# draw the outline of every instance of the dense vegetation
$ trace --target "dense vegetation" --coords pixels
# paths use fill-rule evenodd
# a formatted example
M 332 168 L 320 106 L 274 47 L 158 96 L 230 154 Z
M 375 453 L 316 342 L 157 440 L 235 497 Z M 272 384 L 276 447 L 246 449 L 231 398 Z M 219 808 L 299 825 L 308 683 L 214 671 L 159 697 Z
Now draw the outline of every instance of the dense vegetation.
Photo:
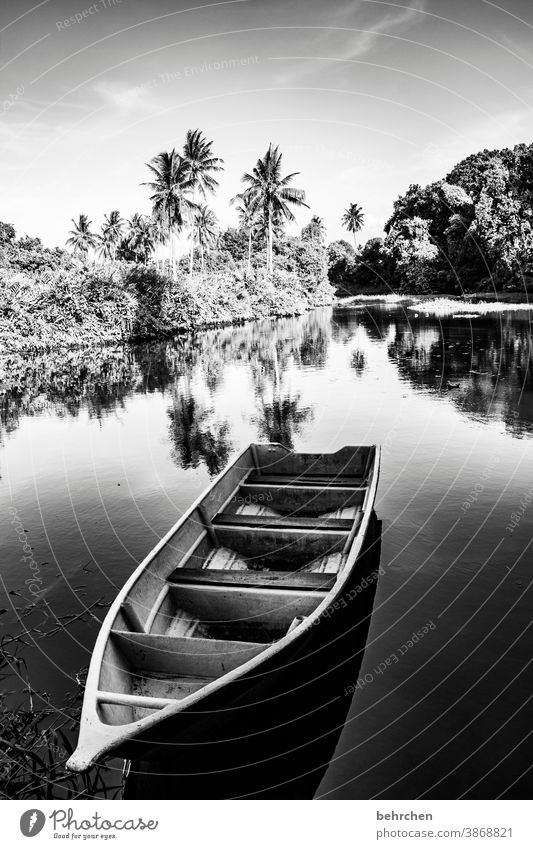
M 0 350 L 43 350 L 49 348 L 160 337 L 204 326 L 254 319 L 261 316 L 298 314 L 312 306 L 330 303 L 333 291 L 326 279 L 325 250 L 312 240 L 282 238 L 276 245 L 276 269 L 269 273 L 257 264 L 248 273 L 239 260 L 244 242 L 237 232 L 228 231 L 222 236 L 220 248 L 210 255 L 203 272 L 195 267 L 191 276 L 184 267 L 186 258 L 174 274 L 167 263 L 136 263 L 119 260 L 87 265 L 58 249 L 50 251 L 37 244 L 30 250 L 26 247 L 27 239 L 16 240 L 14 236 L 0 245 Z
M 478 291 L 533 290 L 533 145 L 520 144 L 513 149 L 486 151 L 466 157 L 444 179 L 423 187 L 414 184 L 394 203 L 393 212 L 386 224 L 384 239 L 371 239 L 357 253 L 345 242 L 336 242 L 328 247 L 330 281 L 344 294 L 373 290 L 424 293 L 461 293 Z
M 273 145 L 242 180 L 246 188 L 233 199 L 239 215 L 239 226 L 221 232 L 215 215 L 204 200 L 219 187 L 214 175 L 223 169 L 223 160 L 213 154 L 212 145 L 199 130 L 188 131 L 182 151 L 162 152 L 149 162 L 151 215 L 134 214 L 127 222 L 116 209 L 106 215 L 99 233 L 92 230 L 92 223 L 84 213 L 74 222 L 67 241 L 72 253 L 44 248 L 39 239 L 17 238 L 13 225 L 0 223 L 0 350 L 34 350 L 85 344 L 167 336 L 183 330 L 274 315 L 292 315 L 332 301 L 333 290 L 328 282 L 323 223 L 315 215 L 298 238 L 285 236 L 284 223 L 295 219 L 290 207 L 307 207 L 303 190 L 291 186 L 295 174 L 282 175 L 282 154 Z M 188 234 L 190 247 L 185 257 L 176 257 L 175 237 L 183 232 Z

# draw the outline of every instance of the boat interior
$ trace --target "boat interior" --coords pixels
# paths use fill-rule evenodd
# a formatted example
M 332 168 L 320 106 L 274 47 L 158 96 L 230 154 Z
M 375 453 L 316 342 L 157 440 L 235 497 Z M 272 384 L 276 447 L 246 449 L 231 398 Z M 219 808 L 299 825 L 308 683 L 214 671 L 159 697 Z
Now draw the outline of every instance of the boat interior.
M 295 630 L 317 607 L 334 586 L 357 535 L 364 512 L 375 459 L 375 447 L 346 447 L 333 454 L 295 454 L 279 445 L 251 445 L 219 479 L 149 561 L 135 582 L 119 602 L 104 650 L 96 696 L 98 716 L 109 726 L 133 723 L 183 699 L 263 652 L 268 646 Z

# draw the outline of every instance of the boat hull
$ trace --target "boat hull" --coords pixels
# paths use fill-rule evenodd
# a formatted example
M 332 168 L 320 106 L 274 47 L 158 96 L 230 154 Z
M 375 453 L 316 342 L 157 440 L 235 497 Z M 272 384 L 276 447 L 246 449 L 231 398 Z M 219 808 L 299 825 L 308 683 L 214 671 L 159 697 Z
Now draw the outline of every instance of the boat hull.
M 126 798 L 146 798 L 154 793 L 160 798 L 234 798 L 244 796 L 258 798 L 308 798 L 313 795 L 332 756 L 352 700 L 365 648 L 379 572 L 381 525 L 374 516 L 370 524 L 362 553 L 339 597 L 332 599 L 330 608 L 310 631 L 256 669 L 253 675 L 246 675 L 198 703 L 193 710 L 186 710 L 151 729 L 150 735 L 130 741 L 118 753 L 133 762 L 126 786 Z

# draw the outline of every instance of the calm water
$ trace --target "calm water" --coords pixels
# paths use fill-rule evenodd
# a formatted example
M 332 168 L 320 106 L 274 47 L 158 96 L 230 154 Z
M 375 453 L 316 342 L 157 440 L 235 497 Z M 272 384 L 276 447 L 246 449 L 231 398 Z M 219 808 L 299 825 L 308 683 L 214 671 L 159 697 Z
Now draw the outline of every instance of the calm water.
M 347 798 L 523 797 L 531 795 L 532 635 L 531 545 L 533 526 L 533 390 L 529 312 L 510 312 L 492 317 L 440 320 L 394 305 L 316 311 L 298 319 L 270 321 L 200 334 L 194 339 L 123 349 L 70 353 L 67 357 L 0 361 L 0 493 L 3 632 L 13 634 L 30 627 L 50 632 L 56 618 L 85 615 L 54 636 L 30 635 L 26 658 L 33 687 L 46 690 L 54 707 L 75 689 L 75 672 L 86 666 L 104 609 L 139 561 L 238 449 L 252 440 L 279 441 L 298 450 L 331 451 L 347 444 L 382 442 L 383 462 L 376 511 L 383 523 L 380 577 L 361 675 L 365 683 L 355 694 L 332 761 L 316 796 Z M 34 561 L 27 560 L 11 520 L 15 513 L 24 527 Z M 42 599 L 26 616 L 19 613 L 32 601 L 31 578 Z M 408 640 L 418 630 L 428 631 L 409 647 Z

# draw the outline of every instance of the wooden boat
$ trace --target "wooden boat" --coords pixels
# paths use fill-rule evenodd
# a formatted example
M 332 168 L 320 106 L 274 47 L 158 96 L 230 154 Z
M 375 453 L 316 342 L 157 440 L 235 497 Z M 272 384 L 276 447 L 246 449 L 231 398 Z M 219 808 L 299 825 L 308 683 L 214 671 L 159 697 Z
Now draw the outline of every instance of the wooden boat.
M 349 593 L 373 510 L 379 472 L 380 450 L 375 446 L 347 446 L 332 454 L 297 454 L 278 444 L 251 444 L 221 473 L 138 567 L 115 599 L 103 624 L 94 649 L 87 678 L 77 749 L 66 764 L 69 769 L 82 772 L 106 755 L 136 759 L 155 749 L 160 754 L 178 735 L 201 741 L 208 721 L 224 723 L 232 712 L 242 718 L 244 709 L 258 717 L 257 705 L 273 690 L 278 676 L 296 675 L 296 662 L 315 626 L 330 620 L 358 594 Z

